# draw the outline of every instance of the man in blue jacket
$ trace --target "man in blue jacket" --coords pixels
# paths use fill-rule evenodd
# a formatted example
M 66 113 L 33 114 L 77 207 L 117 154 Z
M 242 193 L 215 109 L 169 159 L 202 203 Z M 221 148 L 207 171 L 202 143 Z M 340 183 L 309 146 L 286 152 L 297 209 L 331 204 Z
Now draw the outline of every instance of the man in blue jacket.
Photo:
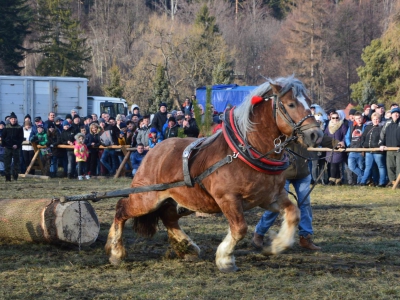
M 144 146 L 142 143 L 138 143 L 140 144 L 137 144 L 137 151 L 132 153 L 130 157 L 132 166 L 132 174 L 134 177 L 144 157 L 147 153 L 149 151 L 144 150 Z

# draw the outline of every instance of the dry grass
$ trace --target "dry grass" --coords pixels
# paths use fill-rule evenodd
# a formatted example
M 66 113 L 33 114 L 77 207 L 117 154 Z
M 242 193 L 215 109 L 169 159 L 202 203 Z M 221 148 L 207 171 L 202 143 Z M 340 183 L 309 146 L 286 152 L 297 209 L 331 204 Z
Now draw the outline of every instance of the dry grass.
M 154 238 L 150 240 L 136 237 L 128 227 L 125 231 L 125 242 L 129 258 L 119 267 L 110 266 L 103 250 L 104 242 L 114 214 L 114 208 L 118 199 L 103 200 L 93 204 L 101 223 L 101 231 L 98 241 L 80 252 L 75 248 L 62 247 L 21 242 L 0 241 L 0 280 L 2 284 L 0 299 L 246 299 L 363 299 L 367 298 L 400 299 L 400 245 L 399 192 L 387 189 L 343 187 L 324 187 L 318 186 L 312 194 L 314 218 L 315 242 L 323 247 L 323 251 L 315 253 L 303 251 L 297 246 L 283 254 L 272 257 L 264 257 L 252 249 L 250 242 L 251 233 L 262 212 L 259 208 L 246 213 L 250 233 L 238 246 L 235 252 L 237 264 L 242 270 L 233 274 L 220 273 L 214 263 L 215 250 L 227 231 L 227 223 L 224 217 L 198 218 L 191 216 L 182 219 L 182 226 L 200 247 L 202 251 L 202 259 L 197 262 L 185 262 L 175 257 L 168 246 L 166 233 L 162 225 Z M 1 198 L 50 198 L 54 196 L 82 194 L 93 191 L 105 191 L 128 187 L 130 181 L 126 179 L 93 180 L 89 181 L 22 179 L 16 183 L 5 185 L 3 176 L 0 183 Z

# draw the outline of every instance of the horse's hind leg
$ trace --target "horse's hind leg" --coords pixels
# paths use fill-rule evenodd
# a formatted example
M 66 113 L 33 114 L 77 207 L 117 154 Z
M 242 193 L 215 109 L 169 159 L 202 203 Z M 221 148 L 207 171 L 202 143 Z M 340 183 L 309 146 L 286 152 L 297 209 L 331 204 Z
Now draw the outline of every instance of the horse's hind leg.
M 223 205 L 220 205 L 222 211 L 228 220 L 230 228 L 226 237 L 218 247 L 216 254 L 216 264 L 220 271 L 225 272 L 233 272 L 238 270 L 235 263 L 235 258 L 233 254 L 234 249 L 237 243 L 245 237 L 247 230 L 247 225 L 243 214 L 243 210 L 240 202 L 235 196 L 225 195 L 223 199 L 218 203 L 223 203 Z
M 120 213 L 118 213 L 122 211 L 129 201 L 127 200 L 130 198 L 124 198 L 119 200 L 117 204 L 116 210 L 117 212 L 114 218 L 114 220 L 109 231 L 107 242 L 105 246 L 105 250 L 107 255 L 109 255 L 109 259 L 110 263 L 114 265 L 118 265 L 126 255 L 126 252 L 123 244 L 122 237 L 124 226 L 126 222 L 130 217 L 127 216 Z
M 190 261 L 197 260 L 200 254 L 200 249 L 180 227 L 178 220 L 183 216 L 177 213 L 177 207 L 173 204 L 165 203 L 160 209 L 160 217 L 163 223 L 167 230 L 169 241 L 173 249 L 178 256 L 179 257 Z
M 283 221 L 279 232 L 273 239 L 270 246 L 264 248 L 262 252 L 265 255 L 278 254 L 292 246 L 295 240 L 294 238 L 300 218 L 299 209 L 286 197 L 282 201 L 280 206 L 284 208 Z

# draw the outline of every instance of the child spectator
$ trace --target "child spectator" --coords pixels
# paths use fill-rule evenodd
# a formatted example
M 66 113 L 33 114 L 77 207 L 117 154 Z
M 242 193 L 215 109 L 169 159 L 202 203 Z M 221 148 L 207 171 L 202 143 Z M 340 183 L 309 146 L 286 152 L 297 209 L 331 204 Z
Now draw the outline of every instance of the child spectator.
M 42 146 L 45 146 L 47 143 L 47 134 L 44 130 L 44 125 L 42 124 L 38 124 L 37 126 L 37 130 L 38 130 L 37 134 L 33 135 L 31 138 L 31 142 L 32 142 L 36 143 Z
M 79 180 L 83 180 L 83 175 L 85 171 L 86 162 L 88 158 L 89 154 L 88 148 L 87 147 L 84 142 L 85 140 L 85 136 L 81 133 L 75 134 L 74 153 L 76 158 L 76 162 L 78 167 L 78 178 Z M 90 179 L 90 175 L 86 175 L 86 179 Z
M 157 144 L 163 140 L 162 138 L 158 136 L 157 130 L 156 128 L 152 128 L 150 129 L 149 138 L 149 148 L 154 148 L 156 145 Z

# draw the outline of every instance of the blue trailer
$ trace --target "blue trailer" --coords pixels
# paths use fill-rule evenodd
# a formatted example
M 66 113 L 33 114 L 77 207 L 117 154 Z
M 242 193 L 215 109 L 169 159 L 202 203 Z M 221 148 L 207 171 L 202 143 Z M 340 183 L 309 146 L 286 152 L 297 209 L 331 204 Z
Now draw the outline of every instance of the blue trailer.
M 215 110 L 219 112 L 223 112 L 228 104 L 233 106 L 237 106 L 243 102 L 245 98 L 249 95 L 251 91 L 258 86 L 240 86 L 236 84 L 232 84 L 230 85 L 216 85 L 212 86 L 211 101 L 213 105 Z M 202 104 L 205 108 L 206 98 L 206 87 L 201 87 L 196 90 L 196 96 L 199 104 Z

